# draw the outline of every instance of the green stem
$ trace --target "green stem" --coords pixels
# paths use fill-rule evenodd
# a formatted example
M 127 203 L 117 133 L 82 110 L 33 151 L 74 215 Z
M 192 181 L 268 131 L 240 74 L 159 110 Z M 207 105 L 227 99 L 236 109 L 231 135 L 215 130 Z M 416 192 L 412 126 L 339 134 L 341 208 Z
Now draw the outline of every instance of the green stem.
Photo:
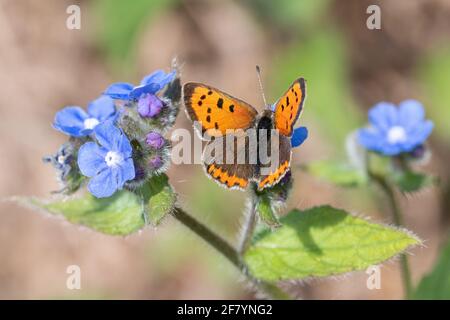
M 403 218 L 401 210 L 396 198 L 394 190 L 385 178 L 379 175 L 374 174 L 370 174 L 371 178 L 378 183 L 381 188 L 385 194 L 388 200 L 393 215 L 394 223 L 398 226 L 403 226 Z M 412 293 L 412 284 L 411 275 L 408 258 L 406 254 L 401 254 L 400 259 L 402 278 L 403 285 L 406 298 L 410 297 Z
M 257 199 L 255 195 L 251 194 L 248 201 L 250 201 L 249 210 L 247 214 L 246 219 L 241 234 L 241 238 L 239 246 L 239 252 L 241 255 L 245 253 L 251 242 L 252 237 L 256 226 L 256 213 Z
M 225 240 L 179 207 L 176 206 L 172 214 L 176 219 L 187 227 L 228 259 L 231 263 L 243 273 L 253 285 L 257 286 L 273 299 L 290 299 L 289 295 L 284 292 L 275 285 L 271 283 L 258 280 L 254 278 L 248 273 L 248 269 L 240 253 Z
M 173 216 L 192 231 L 199 236 L 223 255 L 236 267 L 240 270 L 244 270 L 245 265 L 237 251 L 225 240 L 218 235 L 213 232 L 204 225 L 188 214 L 183 209 L 176 207 L 173 212 Z

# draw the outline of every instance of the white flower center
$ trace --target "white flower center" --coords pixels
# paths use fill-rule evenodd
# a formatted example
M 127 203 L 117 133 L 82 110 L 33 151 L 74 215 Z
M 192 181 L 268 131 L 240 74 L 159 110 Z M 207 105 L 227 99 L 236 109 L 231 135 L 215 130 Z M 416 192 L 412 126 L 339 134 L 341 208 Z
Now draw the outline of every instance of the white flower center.
M 95 128 L 99 123 L 98 119 L 94 118 L 86 118 L 88 119 L 84 120 L 84 125 L 85 129 L 89 129 L 91 130 Z
M 122 154 L 117 152 L 111 151 L 110 151 L 106 154 L 105 159 L 105 161 L 108 167 L 115 167 L 121 164 L 123 161 L 124 160 Z
M 395 126 L 391 128 L 390 128 L 387 135 L 387 139 L 390 144 L 394 144 L 404 142 L 407 140 L 407 136 L 406 132 L 404 128 L 400 126 Z
M 59 155 L 57 158 L 58 163 L 63 164 L 64 164 L 66 157 L 63 155 Z

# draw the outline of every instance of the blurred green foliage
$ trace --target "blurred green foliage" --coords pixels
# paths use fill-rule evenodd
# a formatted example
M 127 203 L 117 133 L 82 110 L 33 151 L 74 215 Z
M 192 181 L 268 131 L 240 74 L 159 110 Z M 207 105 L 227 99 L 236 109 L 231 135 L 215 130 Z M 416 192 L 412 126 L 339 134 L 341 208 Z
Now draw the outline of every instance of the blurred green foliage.
M 305 40 L 291 46 L 277 55 L 274 60 L 272 82 L 271 88 L 279 95 L 286 90 L 287 84 L 301 76 L 307 80 L 307 99 L 305 103 L 305 118 L 313 119 L 318 123 L 318 127 L 330 142 L 330 145 L 335 146 L 337 150 L 343 150 L 344 140 L 349 133 L 362 124 L 361 117 L 355 104 L 352 99 L 347 72 L 348 68 L 345 57 L 344 42 L 337 32 L 324 30 L 319 32 Z
M 133 70 L 133 61 L 136 44 L 141 28 L 145 23 L 150 23 L 153 18 L 178 0 L 135 0 L 131 1 L 113 0 L 98 0 L 92 2 L 95 15 L 95 19 L 99 20 L 99 27 L 97 39 L 104 50 L 109 63 L 113 68 L 118 69 L 121 73 L 130 74 L 130 70 Z
M 356 187 L 361 186 L 366 184 L 368 179 L 364 172 L 353 167 L 347 163 L 328 160 L 318 161 L 307 164 L 304 168 L 307 172 L 317 177 L 334 184 L 339 186 L 346 187 Z
M 412 298 L 415 299 L 440 300 L 450 300 L 450 240 L 447 245 L 443 249 L 439 258 L 433 270 L 421 280 Z
M 450 141 L 450 92 L 449 88 L 450 84 L 450 47 L 448 48 L 443 48 L 432 52 L 423 60 L 419 66 L 419 77 L 421 85 L 424 90 L 426 100 L 425 106 L 428 116 L 435 122 L 435 133 L 442 139 L 446 141 Z
M 242 212 L 244 208 L 246 193 L 239 191 L 230 191 L 218 185 L 217 183 L 206 177 L 204 173 L 200 171 L 189 178 L 190 189 L 188 202 L 189 204 L 189 211 L 192 212 L 202 220 L 207 219 L 206 222 L 218 228 L 228 236 L 234 236 L 241 222 L 242 216 Z
M 266 25 L 275 26 L 285 31 L 294 33 L 299 31 L 299 26 L 305 27 L 315 25 L 318 21 L 320 16 L 325 13 L 331 0 L 298 1 L 286 0 L 280 0 L 276 1 L 270 0 L 244 0 L 243 3 L 247 4 Z

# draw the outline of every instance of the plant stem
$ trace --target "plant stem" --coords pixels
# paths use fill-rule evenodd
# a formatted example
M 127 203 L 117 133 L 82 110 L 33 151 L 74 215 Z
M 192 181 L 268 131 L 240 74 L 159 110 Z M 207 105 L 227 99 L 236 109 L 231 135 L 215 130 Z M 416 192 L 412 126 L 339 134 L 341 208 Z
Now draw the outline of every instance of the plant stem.
M 394 223 L 398 226 L 403 226 L 403 218 L 401 210 L 396 198 L 394 190 L 385 178 L 379 175 L 374 174 L 370 174 L 371 178 L 378 183 L 381 188 L 385 194 L 388 200 L 393 215 Z M 401 254 L 400 259 L 402 278 L 403 285 L 406 299 L 410 297 L 412 293 L 412 283 L 410 270 L 408 258 L 406 254 Z
M 251 194 L 249 197 L 250 204 L 244 225 L 241 233 L 241 237 L 239 247 L 239 253 L 242 255 L 246 251 L 250 244 L 254 231 L 256 224 L 257 219 L 256 218 L 256 211 L 257 199 L 255 195 Z
M 242 270 L 245 266 L 240 256 L 236 250 L 225 240 L 218 235 L 213 232 L 204 225 L 188 214 L 183 209 L 176 207 L 173 212 L 173 216 L 192 231 L 199 236 L 223 255 L 235 266 L 239 269 Z
M 179 207 L 175 207 L 172 214 L 176 219 L 200 237 L 224 256 L 247 277 L 252 284 L 258 287 L 273 299 L 290 299 L 289 296 L 275 285 L 271 283 L 255 279 L 248 273 L 248 269 L 242 258 L 242 255 L 225 240 Z

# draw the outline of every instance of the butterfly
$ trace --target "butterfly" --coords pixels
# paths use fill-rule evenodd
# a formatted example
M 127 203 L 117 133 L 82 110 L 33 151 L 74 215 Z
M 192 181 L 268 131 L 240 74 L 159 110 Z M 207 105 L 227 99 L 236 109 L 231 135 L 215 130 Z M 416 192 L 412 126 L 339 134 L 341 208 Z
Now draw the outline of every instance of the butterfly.
M 304 78 L 298 78 L 272 107 L 267 108 L 260 114 L 249 104 L 209 85 L 193 82 L 186 83 L 183 87 L 183 97 L 187 115 L 195 123 L 199 125 L 198 129 L 203 139 L 209 141 L 205 148 L 203 155 L 203 161 L 206 174 L 224 187 L 244 190 L 251 182 L 255 182 L 259 191 L 277 184 L 290 169 L 291 155 L 291 137 L 294 131 L 294 125 L 301 114 L 306 96 L 306 86 Z M 263 144 L 277 149 L 278 157 L 264 162 L 259 152 Z M 251 131 L 250 129 L 255 129 L 256 135 L 256 143 L 251 143 L 249 135 L 244 134 Z M 233 142 L 227 146 L 216 148 L 217 142 L 227 140 Z M 260 133 L 263 128 L 270 134 L 264 135 Z M 245 161 L 239 161 L 241 156 L 245 157 Z M 248 161 L 252 156 L 257 161 Z M 204 138 L 209 136 L 209 140 Z

